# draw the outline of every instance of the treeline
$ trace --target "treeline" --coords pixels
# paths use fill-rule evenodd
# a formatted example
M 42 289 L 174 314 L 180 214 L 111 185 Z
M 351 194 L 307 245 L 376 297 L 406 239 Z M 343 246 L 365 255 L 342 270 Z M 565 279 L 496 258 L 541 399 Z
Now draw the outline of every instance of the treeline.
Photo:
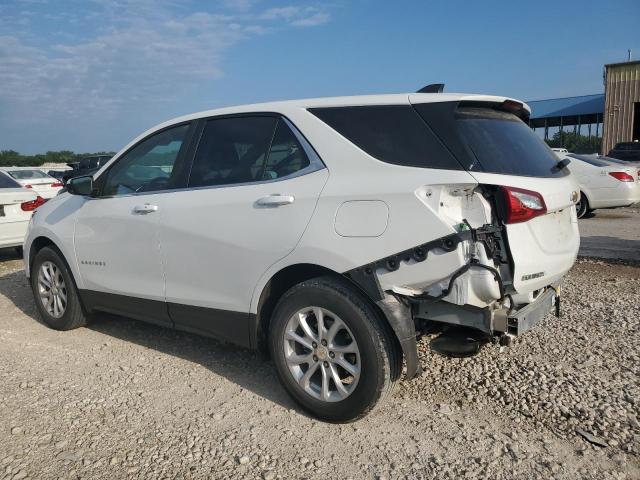
M 552 138 L 547 141 L 550 147 L 559 148 L 566 148 L 569 152 L 587 154 L 600 153 L 602 142 L 602 138 L 593 136 L 590 138 L 587 136 L 571 132 L 559 132 L 559 131 L 554 134 Z
M 75 153 L 71 151 L 48 151 L 44 154 L 24 155 L 12 150 L 0 150 L 0 166 L 40 166 L 45 163 L 56 163 L 65 164 L 78 161 L 83 157 L 97 155 L 114 155 L 114 152 L 79 153 Z

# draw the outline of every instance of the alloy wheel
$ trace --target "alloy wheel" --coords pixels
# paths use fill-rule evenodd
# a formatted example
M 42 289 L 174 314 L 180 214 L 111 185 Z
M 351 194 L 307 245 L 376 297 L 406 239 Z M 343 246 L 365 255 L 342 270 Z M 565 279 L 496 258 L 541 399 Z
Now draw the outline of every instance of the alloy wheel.
M 349 328 L 335 313 L 320 307 L 310 306 L 298 311 L 289 319 L 284 334 L 284 355 L 289 371 L 302 389 L 316 399 L 327 402 L 334 402 L 343 400 L 349 396 L 357 386 L 361 373 L 361 364 L 360 353 L 355 338 Z
M 63 316 L 66 310 L 67 304 L 67 288 L 60 268 L 50 261 L 46 261 L 41 264 L 38 273 L 38 290 L 41 302 L 48 314 L 55 318 L 59 318 Z

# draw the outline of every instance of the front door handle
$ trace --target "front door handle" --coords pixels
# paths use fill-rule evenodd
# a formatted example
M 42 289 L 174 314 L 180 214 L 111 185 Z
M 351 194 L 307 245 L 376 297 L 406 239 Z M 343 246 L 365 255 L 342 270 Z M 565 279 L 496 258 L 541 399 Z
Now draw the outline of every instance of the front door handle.
M 290 195 L 285 195 L 275 194 L 260 198 L 256 202 L 258 206 L 269 207 L 276 207 L 290 204 L 294 203 L 294 197 Z
M 139 214 L 146 214 L 158 211 L 158 207 L 159 206 L 146 203 L 142 205 L 138 205 L 134 207 L 133 212 Z

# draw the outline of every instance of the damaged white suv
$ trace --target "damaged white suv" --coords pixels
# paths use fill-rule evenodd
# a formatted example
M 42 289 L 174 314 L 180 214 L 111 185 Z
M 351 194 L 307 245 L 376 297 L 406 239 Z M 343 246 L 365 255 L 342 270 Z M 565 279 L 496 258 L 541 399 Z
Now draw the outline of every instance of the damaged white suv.
M 400 376 L 404 359 L 408 379 L 420 372 L 415 337 L 428 326 L 453 324 L 469 327 L 489 338 L 518 335 L 535 325 L 557 304 L 557 285 L 576 260 L 579 242 L 575 205 L 579 192 L 566 167 L 526 125 L 528 106 L 505 97 L 436 93 L 421 93 L 292 101 L 227 108 L 185 116 L 157 126 L 134 140 L 92 177 L 73 178 L 66 192 L 37 209 L 24 245 L 25 263 L 39 312 L 47 324 L 62 331 L 82 326 L 92 311 L 111 312 L 268 351 L 286 390 L 310 413 L 331 421 L 349 421 L 368 413 Z

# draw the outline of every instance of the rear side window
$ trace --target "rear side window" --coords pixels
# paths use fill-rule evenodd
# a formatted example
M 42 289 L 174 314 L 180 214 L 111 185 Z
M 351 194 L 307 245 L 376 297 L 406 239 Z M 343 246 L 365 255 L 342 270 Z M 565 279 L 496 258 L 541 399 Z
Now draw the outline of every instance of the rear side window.
M 392 105 L 390 106 L 371 106 L 316 108 L 308 109 L 311 112 L 347 139 L 373 157 L 384 162 L 404 166 L 460 170 L 461 166 L 410 105 Z

